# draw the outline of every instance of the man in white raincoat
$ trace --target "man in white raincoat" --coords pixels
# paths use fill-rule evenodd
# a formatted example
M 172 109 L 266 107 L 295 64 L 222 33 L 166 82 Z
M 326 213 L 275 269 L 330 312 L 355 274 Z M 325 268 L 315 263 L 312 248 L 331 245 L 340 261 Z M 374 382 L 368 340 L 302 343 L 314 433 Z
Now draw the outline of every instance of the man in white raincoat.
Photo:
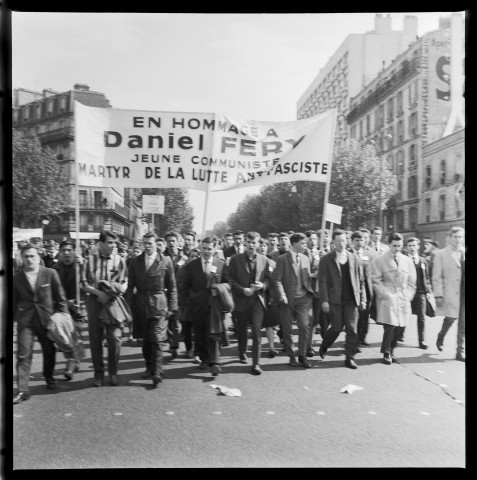
M 393 354 L 398 338 L 411 315 L 411 303 L 416 291 L 416 271 L 411 259 L 401 253 L 403 246 L 403 236 L 398 233 L 391 233 L 388 240 L 390 250 L 381 255 L 376 257 L 373 263 L 372 283 L 376 298 L 377 320 L 384 328 L 381 352 L 384 356 L 384 364 L 392 365 Z

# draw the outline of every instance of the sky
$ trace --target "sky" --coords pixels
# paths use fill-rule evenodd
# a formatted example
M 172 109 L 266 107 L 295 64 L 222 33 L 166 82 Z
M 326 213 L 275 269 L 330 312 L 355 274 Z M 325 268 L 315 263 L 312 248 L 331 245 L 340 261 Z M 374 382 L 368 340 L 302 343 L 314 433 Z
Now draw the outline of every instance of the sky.
M 295 121 L 297 101 L 349 34 L 373 31 L 375 13 L 224 14 L 25 12 L 12 11 L 12 88 L 23 88 L 38 91 L 48 88 L 61 92 L 71 90 L 76 83 L 88 84 L 91 90 L 105 94 L 113 108 L 158 111 L 191 112 L 215 112 L 250 120 Z M 225 221 L 247 194 L 258 194 L 260 187 L 248 187 L 229 192 L 210 193 L 204 228 L 211 229 L 217 221 Z M 402 30 L 403 15 L 412 14 L 418 16 L 418 35 L 437 29 L 439 16 L 449 16 L 450 12 L 385 12 L 391 15 L 393 30 Z M 195 217 L 195 231 L 203 233 L 205 192 L 188 190 Z

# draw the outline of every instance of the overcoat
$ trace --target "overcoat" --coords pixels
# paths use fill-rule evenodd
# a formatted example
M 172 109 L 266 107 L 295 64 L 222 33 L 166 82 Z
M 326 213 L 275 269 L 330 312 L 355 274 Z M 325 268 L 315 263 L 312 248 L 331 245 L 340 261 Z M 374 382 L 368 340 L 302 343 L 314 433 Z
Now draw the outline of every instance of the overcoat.
M 444 302 L 443 306 L 437 308 L 436 315 L 441 315 L 451 318 L 458 318 L 459 314 L 461 295 L 461 283 L 465 277 L 465 253 L 462 261 L 458 262 L 451 254 L 453 249 L 449 246 L 439 250 L 436 250 L 433 257 L 432 284 L 433 292 L 435 297 L 443 297 Z
M 67 301 L 65 295 L 58 273 L 52 269 L 41 266 L 40 265 L 35 289 L 32 288 L 23 270 L 17 272 L 13 277 L 13 312 L 19 327 L 29 326 L 33 317 L 37 315 L 42 325 L 46 328 L 50 320 L 50 316 L 56 312 L 61 312 L 68 313 Z
M 372 263 L 372 280 L 376 303 L 377 315 L 376 319 L 378 323 L 399 326 L 406 326 L 411 314 L 411 302 L 414 297 L 416 290 L 416 271 L 413 262 L 407 255 L 399 254 L 399 266 L 395 261 L 392 253 L 389 251 L 376 257 Z

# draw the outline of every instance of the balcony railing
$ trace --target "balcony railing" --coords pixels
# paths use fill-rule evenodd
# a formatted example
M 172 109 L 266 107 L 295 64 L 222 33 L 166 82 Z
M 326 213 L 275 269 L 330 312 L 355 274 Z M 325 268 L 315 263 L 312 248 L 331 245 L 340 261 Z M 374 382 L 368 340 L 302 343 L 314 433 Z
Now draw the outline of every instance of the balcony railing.
M 91 210 L 106 213 L 110 213 L 114 212 L 120 215 L 126 219 L 129 219 L 129 207 L 124 207 L 115 202 L 101 201 L 102 202 L 86 201 L 85 202 L 80 200 L 80 210 Z M 75 208 L 76 206 L 74 200 L 70 200 L 69 208 Z

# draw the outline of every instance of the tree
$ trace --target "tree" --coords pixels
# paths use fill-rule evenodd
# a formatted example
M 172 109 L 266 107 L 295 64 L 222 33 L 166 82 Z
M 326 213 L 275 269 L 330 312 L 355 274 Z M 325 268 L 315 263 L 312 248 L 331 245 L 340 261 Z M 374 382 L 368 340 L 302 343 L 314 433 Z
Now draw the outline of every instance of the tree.
M 36 226 L 42 217 L 57 216 L 66 211 L 69 201 L 69 190 L 68 179 L 51 149 L 42 147 L 37 136 L 21 138 L 18 132 L 14 131 L 12 143 L 12 184 L 13 188 L 12 199 L 12 215 L 13 225 L 23 228 Z
M 343 207 L 341 227 L 354 229 L 358 228 L 378 214 L 380 201 L 383 212 L 388 201 L 395 193 L 396 178 L 392 171 L 388 169 L 386 165 L 380 165 L 385 160 L 377 154 L 375 148 L 371 146 L 362 147 L 358 142 L 351 140 L 346 143 L 337 146 L 332 169 L 329 202 Z
M 148 188 L 141 190 L 141 202 L 142 200 L 142 195 L 161 195 L 165 197 L 164 202 L 165 215 L 154 214 L 155 233 L 160 236 L 164 236 L 166 232 L 172 230 L 181 233 L 193 230 L 193 226 L 194 216 L 192 207 L 189 202 L 188 193 L 186 189 L 174 188 L 165 189 L 159 188 Z M 151 214 L 146 215 L 150 218 Z
M 253 231 L 257 231 L 261 234 L 262 210 L 261 195 L 256 195 L 248 194 L 245 198 L 239 205 L 236 211 L 229 215 L 227 222 L 231 229 L 232 230 L 243 230 L 244 232 Z
M 228 232 L 229 228 L 227 223 L 223 221 L 217 221 L 214 225 L 212 232 L 212 235 L 216 236 L 218 238 L 222 239 L 227 232 Z

